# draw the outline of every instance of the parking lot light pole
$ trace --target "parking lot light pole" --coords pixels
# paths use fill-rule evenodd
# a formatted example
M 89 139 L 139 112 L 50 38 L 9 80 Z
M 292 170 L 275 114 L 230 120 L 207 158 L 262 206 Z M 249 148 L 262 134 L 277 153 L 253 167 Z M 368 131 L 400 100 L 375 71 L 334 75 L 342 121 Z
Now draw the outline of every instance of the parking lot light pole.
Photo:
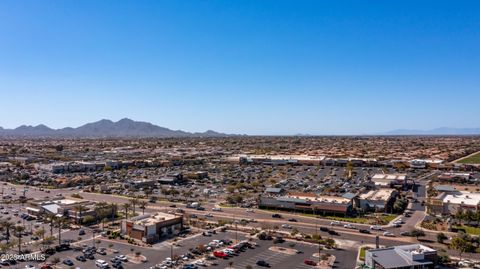
M 95 231 L 96 230 L 92 229 L 92 237 L 93 247 L 95 247 Z

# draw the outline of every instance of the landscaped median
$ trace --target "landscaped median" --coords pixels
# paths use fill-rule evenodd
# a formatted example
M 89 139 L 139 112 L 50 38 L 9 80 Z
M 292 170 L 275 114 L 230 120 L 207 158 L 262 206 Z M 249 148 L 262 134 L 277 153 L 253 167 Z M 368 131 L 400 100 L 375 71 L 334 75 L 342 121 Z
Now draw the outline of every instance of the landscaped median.
M 346 217 L 335 216 L 321 215 L 317 215 L 310 213 L 299 213 L 299 215 L 315 218 L 332 220 L 344 222 L 356 223 L 360 224 L 379 225 L 386 225 L 399 216 L 396 214 L 376 213 L 366 215 L 357 217 L 352 217 L 344 216 Z M 268 209 L 261 209 L 264 211 L 272 212 L 282 214 L 280 213 L 285 213 L 285 211 Z M 292 214 L 292 212 L 286 212 Z
M 373 215 L 369 215 L 361 217 L 342 217 L 326 216 L 322 216 L 322 218 L 338 221 L 345 222 L 357 223 L 362 224 L 368 224 L 385 225 L 389 224 L 391 221 L 398 217 L 398 215 L 392 214 L 377 214 Z

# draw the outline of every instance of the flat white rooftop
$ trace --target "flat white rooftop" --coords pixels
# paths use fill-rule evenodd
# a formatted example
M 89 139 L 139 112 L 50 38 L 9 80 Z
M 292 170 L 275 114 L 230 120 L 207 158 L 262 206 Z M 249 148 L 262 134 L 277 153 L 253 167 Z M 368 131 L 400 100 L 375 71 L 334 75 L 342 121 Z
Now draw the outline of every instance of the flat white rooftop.
M 477 206 L 480 202 L 480 193 L 472 193 L 464 191 L 460 191 L 462 192 L 458 192 L 450 194 L 446 194 L 443 199 L 443 203 L 462 204 L 472 206 Z

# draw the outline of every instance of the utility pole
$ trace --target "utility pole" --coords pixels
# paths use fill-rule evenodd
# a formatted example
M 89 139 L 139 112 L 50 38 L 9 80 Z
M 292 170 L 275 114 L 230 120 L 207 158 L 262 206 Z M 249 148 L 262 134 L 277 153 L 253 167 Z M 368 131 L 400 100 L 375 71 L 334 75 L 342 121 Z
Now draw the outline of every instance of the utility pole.
M 93 247 L 95 247 L 95 231 L 96 230 L 92 229 L 92 237 Z
M 170 257 L 173 262 L 173 241 L 171 244 L 171 257 Z

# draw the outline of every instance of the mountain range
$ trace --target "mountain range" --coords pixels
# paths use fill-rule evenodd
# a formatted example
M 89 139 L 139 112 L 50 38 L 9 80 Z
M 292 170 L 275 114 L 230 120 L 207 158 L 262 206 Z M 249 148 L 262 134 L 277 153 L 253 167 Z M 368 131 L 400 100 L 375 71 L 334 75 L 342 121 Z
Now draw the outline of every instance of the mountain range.
M 14 129 L 5 129 L 0 126 L 0 137 L 55 137 L 90 138 L 113 137 L 140 137 L 138 138 L 155 137 L 219 137 L 236 136 L 236 135 L 221 133 L 210 130 L 203 132 L 188 132 L 180 130 L 173 130 L 146 122 L 136 121 L 126 118 L 116 122 L 106 119 L 86 124 L 76 128 L 68 127 L 58 129 L 54 129 L 42 124 L 35 126 L 22 125 Z M 400 129 L 374 134 L 377 135 L 480 135 L 480 128 L 456 128 L 442 127 L 428 130 Z M 309 136 L 302 134 L 297 134 L 297 136 Z
M 441 127 L 439 128 L 432 129 L 426 130 L 422 130 L 400 129 L 394 130 L 384 133 L 384 135 L 480 135 L 480 128 L 455 128 L 445 127 Z
M 180 130 L 173 130 L 146 122 L 136 121 L 126 118 L 125 118 L 115 122 L 105 119 L 95 122 L 86 124 L 76 128 L 68 127 L 60 129 L 54 129 L 42 124 L 35 126 L 22 125 L 14 129 L 5 129 L 0 126 L 0 136 L 23 137 L 80 137 L 84 138 L 115 137 L 221 137 L 230 136 L 230 135 L 209 130 L 205 132 L 199 133 L 197 132 L 193 133 Z

